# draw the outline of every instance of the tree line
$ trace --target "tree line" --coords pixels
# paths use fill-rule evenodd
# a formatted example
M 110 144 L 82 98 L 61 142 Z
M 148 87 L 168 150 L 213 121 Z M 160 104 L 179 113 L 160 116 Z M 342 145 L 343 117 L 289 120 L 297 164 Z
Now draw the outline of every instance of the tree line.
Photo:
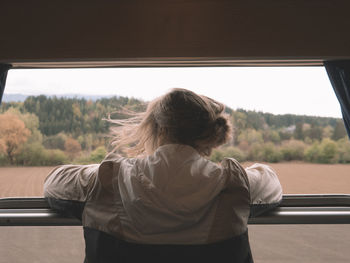
M 123 97 L 102 98 L 95 101 L 78 98 L 49 97 L 43 95 L 27 97 L 24 102 L 11 102 L 3 103 L 0 109 L 0 165 L 54 165 L 73 162 L 80 163 L 100 162 L 109 150 L 108 145 L 109 139 L 108 134 L 110 125 L 105 119 L 109 115 L 113 118 L 126 118 L 117 111 L 124 108 L 137 112 L 144 111 L 148 103 L 133 98 Z M 269 162 L 292 161 L 297 160 L 302 161 L 324 163 L 350 163 L 350 143 L 342 120 L 336 118 L 305 116 L 289 114 L 278 115 L 241 109 L 234 110 L 225 108 L 233 127 L 232 141 L 215 150 L 210 157 L 213 161 L 219 162 L 225 157 L 232 157 L 242 161 L 262 161 Z

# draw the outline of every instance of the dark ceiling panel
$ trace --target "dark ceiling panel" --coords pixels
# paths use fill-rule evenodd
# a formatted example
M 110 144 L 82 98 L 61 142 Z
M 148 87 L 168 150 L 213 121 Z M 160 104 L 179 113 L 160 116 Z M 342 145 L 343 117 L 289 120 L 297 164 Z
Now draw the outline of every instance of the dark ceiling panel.
M 0 44 L 0 61 L 7 62 L 19 61 L 104 60 L 135 58 L 159 58 L 200 57 L 248 59 L 271 58 L 305 58 L 318 59 L 350 57 L 350 37 L 348 33 L 350 26 L 350 2 L 341 0 L 307 0 L 286 0 L 282 1 L 272 0 L 229 1 L 219 0 L 208 0 L 186 1 L 181 0 L 163 1 L 150 0 L 146 1 L 57 1 L 39 1 L 9 1 L 1 5 L 1 13 L 0 22 L 2 26 Z

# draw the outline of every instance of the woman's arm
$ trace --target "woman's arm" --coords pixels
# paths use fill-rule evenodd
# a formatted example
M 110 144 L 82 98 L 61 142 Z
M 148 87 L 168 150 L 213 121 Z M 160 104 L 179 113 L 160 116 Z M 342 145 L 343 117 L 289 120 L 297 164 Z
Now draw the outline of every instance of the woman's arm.
M 75 217 L 81 219 L 85 204 L 91 197 L 93 190 L 102 188 L 106 191 L 111 191 L 112 187 L 112 181 L 113 169 L 119 167 L 119 162 L 123 159 L 118 154 L 110 153 L 106 157 L 101 164 L 81 165 L 65 165 L 56 167 L 47 177 L 44 183 L 44 196 L 47 200 L 51 208 L 52 208 L 62 214 Z
M 278 178 L 276 174 L 272 168 L 267 165 L 261 164 L 255 164 L 245 169 L 248 178 L 250 190 L 251 202 L 251 211 L 250 216 L 256 216 L 265 212 L 279 205 L 282 199 L 282 188 Z
M 91 165 L 65 165 L 57 167 L 49 174 L 44 183 L 44 196 L 47 200 L 51 208 L 67 216 L 72 216 L 81 219 L 81 218 L 85 203 L 88 198 L 90 192 L 96 182 L 98 170 L 100 165 L 98 164 L 93 164 Z

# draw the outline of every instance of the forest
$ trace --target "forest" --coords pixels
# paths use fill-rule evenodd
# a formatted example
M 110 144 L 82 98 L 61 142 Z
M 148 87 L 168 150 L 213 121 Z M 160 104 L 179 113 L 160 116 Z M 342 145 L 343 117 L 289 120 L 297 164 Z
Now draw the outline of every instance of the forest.
M 5 166 L 11 165 L 28 166 L 45 166 L 69 163 L 76 163 L 83 164 L 100 162 L 110 149 L 109 144 L 109 135 L 110 124 L 106 119 L 109 115 L 113 118 L 126 118 L 118 113 L 122 109 L 126 109 L 136 112 L 145 111 L 147 102 L 132 98 L 118 96 L 94 100 L 81 98 L 60 97 L 40 95 L 27 97 L 23 102 L 3 102 L 0 108 L 0 165 Z M 299 161 L 321 163 L 350 163 L 350 143 L 342 119 L 288 114 L 282 115 L 276 115 L 260 112 L 225 108 L 233 127 L 232 141 L 214 150 L 209 158 L 213 161 L 219 162 L 225 157 L 233 157 L 240 161 L 281 162 L 292 161 Z

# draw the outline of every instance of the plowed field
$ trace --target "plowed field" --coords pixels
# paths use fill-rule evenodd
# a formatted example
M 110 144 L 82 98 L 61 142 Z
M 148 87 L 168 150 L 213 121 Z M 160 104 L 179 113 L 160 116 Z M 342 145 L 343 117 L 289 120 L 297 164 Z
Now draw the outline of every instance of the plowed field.
M 299 194 L 338 193 L 350 193 L 350 165 L 343 165 L 339 164 L 335 165 L 327 164 L 290 163 L 289 163 L 270 164 L 278 175 L 285 194 Z M 54 167 L 2 167 L 0 170 L 0 197 L 33 196 L 42 196 L 43 192 L 43 184 L 46 176 Z M 250 163 L 243 163 L 244 168 L 252 164 Z

